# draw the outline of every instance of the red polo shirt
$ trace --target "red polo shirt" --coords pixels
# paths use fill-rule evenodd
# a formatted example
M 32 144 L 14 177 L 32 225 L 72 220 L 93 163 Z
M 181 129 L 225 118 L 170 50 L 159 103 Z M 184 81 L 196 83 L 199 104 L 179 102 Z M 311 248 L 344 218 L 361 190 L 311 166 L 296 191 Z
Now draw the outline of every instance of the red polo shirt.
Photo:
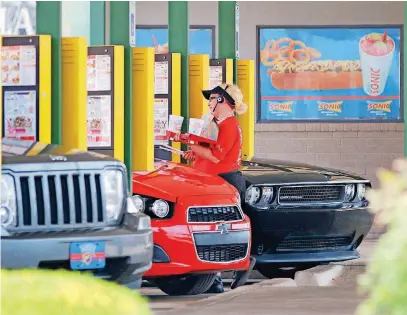
M 197 155 L 193 165 L 195 168 L 211 174 L 219 174 L 234 171 L 240 169 L 241 161 L 242 139 L 242 133 L 240 125 L 236 117 L 232 116 L 232 117 L 227 118 L 218 124 L 219 131 L 218 134 L 217 147 L 211 149 L 213 155 L 219 160 L 219 163 L 214 163 Z

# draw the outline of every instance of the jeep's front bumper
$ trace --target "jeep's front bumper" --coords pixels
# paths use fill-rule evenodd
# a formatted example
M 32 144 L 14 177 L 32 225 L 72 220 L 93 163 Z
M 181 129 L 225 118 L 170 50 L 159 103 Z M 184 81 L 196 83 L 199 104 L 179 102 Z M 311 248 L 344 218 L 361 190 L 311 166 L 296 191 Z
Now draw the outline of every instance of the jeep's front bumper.
M 121 226 L 113 228 L 86 230 L 48 232 L 16 233 L 5 236 L 3 229 L 1 239 L 1 246 L 2 268 L 11 269 L 39 268 L 44 269 L 70 269 L 69 254 L 71 242 L 86 242 L 105 241 L 106 268 L 90 271 L 97 277 L 115 281 L 119 283 L 128 283 L 142 277 L 143 274 L 151 268 L 153 251 L 153 233 L 151 227 L 141 230 L 137 228 L 138 216 L 127 214 Z

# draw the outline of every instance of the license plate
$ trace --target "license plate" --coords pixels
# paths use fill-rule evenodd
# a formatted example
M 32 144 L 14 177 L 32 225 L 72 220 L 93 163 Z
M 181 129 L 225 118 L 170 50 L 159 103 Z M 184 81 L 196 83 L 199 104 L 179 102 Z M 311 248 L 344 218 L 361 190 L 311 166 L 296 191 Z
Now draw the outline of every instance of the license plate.
M 73 270 L 84 270 L 99 269 L 104 268 L 106 264 L 105 247 L 105 242 L 76 242 L 70 244 L 70 268 Z

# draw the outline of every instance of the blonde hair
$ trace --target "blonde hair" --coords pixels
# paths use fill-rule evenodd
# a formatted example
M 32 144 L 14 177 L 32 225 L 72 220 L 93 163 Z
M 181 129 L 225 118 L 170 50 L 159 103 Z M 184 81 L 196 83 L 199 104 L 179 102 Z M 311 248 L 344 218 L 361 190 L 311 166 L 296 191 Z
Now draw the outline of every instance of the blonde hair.
M 227 88 L 226 92 L 234 99 L 235 103 L 235 111 L 238 115 L 242 115 L 243 114 L 247 111 L 248 107 L 243 101 L 243 95 L 240 89 L 237 85 L 231 84 L 223 84 L 219 85 L 225 90 L 227 86 Z

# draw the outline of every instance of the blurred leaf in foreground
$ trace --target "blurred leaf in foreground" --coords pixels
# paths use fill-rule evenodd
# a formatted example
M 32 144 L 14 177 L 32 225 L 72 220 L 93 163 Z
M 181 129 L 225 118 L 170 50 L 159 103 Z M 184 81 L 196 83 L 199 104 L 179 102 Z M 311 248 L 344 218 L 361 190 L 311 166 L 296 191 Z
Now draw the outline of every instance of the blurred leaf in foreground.
M 384 222 L 387 226 L 387 233 L 381 237 L 373 253 L 371 262 L 367 267 L 366 273 L 360 277 L 359 282 L 361 292 L 367 293 L 368 297 L 358 308 L 356 315 L 407 315 L 407 160 L 396 160 L 393 165 L 393 171 L 381 170 L 377 173 L 381 183 L 381 188 L 372 190 L 368 192 L 367 196 L 370 201 L 374 212 L 379 212 Z
M 124 315 L 152 315 L 147 301 L 136 292 L 112 282 L 105 281 L 92 276 L 66 271 L 28 270 L 11 271 L 7 270 L 1 270 L 1 314 L 6 315 Z

